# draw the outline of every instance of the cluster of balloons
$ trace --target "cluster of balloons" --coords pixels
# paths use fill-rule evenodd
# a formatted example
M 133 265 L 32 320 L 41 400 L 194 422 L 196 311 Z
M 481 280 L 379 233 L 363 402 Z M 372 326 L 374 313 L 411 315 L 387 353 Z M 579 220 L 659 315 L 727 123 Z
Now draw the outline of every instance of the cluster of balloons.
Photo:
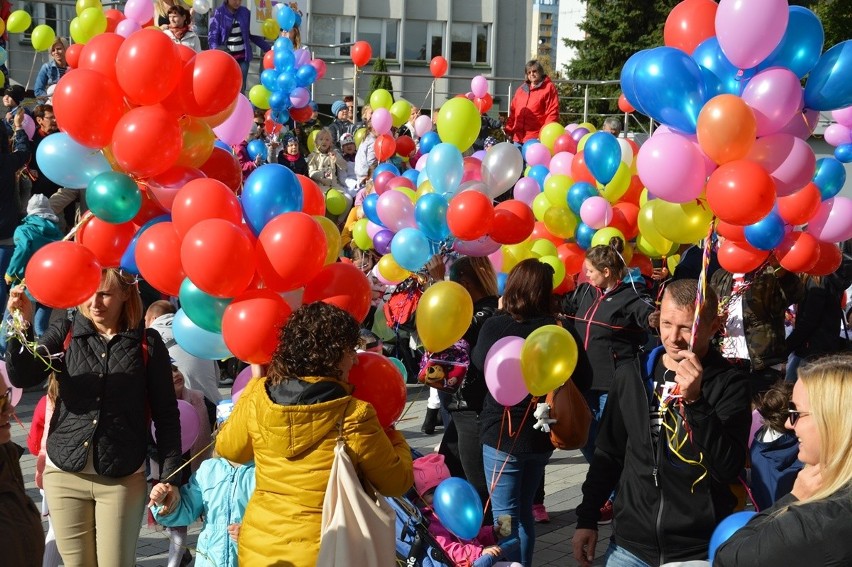
M 835 123 L 827 127 L 824 134 L 824 138 L 827 143 L 835 147 L 834 156 L 837 160 L 843 163 L 848 163 L 852 162 L 852 105 L 841 109 L 836 110 L 831 113 Z
M 301 123 L 309 120 L 312 114 L 311 103 L 311 86 L 326 74 L 326 65 L 323 60 L 312 58 L 309 48 L 303 47 L 295 49 L 291 40 L 287 37 L 277 37 L 271 50 L 265 54 L 262 63 L 263 69 L 260 76 L 260 84 L 252 87 L 249 92 L 249 99 L 258 108 L 271 110 L 268 117 L 275 123 L 283 124 L 293 119 Z M 278 4 L 276 10 L 276 25 L 282 30 L 290 30 L 299 24 L 300 17 L 292 8 L 284 4 Z M 263 26 L 271 33 L 275 27 L 267 21 Z
M 845 108 L 852 105 L 852 84 L 843 79 L 852 64 L 852 41 L 845 41 L 822 53 L 824 33 L 816 14 L 800 6 L 788 6 L 786 0 L 756 2 L 684 0 L 670 12 L 664 32 L 666 45 L 633 54 L 620 72 L 625 104 L 663 124 L 637 153 L 636 170 L 647 192 L 642 198 L 638 225 L 643 243 L 661 253 L 672 244 L 695 242 L 706 235 L 713 219 L 717 219 L 716 231 L 727 239 L 719 250 L 720 265 L 732 272 L 747 272 L 759 267 L 771 253 L 790 271 L 822 275 L 835 271 L 841 259 L 835 243 L 852 237 L 852 200 L 838 195 L 845 181 L 844 167 L 836 157 L 817 159 L 805 140 L 811 135 L 820 111 L 836 110 L 839 123 L 826 132 L 828 140 L 838 146 L 838 158 L 851 153 L 848 123 L 852 123 Z
M 386 161 L 397 154 L 403 161 L 407 162 L 413 157 L 416 150 L 416 144 L 410 136 L 404 135 L 394 137 L 391 132 L 391 128 L 399 128 L 409 120 L 412 107 L 410 102 L 402 98 L 395 100 L 392 94 L 385 89 L 375 89 L 370 96 L 369 103 L 373 111 L 371 119 L 371 125 L 377 137 L 374 147 L 375 154 L 379 161 Z M 419 116 L 415 124 L 415 129 L 418 136 L 431 131 L 432 126 L 431 119 L 427 116 Z M 358 145 L 367 133 L 363 128 L 355 133 L 355 140 Z
M 0 33 L 24 33 L 29 29 L 32 23 L 32 18 L 30 14 L 24 10 L 17 10 L 10 13 L 6 21 L 0 20 Z M 48 50 L 55 40 L 56 36 L 54 29 L 46 24 L 42 24 L 34 27 L 31 33 L 31 44 L 34 50 L 39 52 Z M 86 2 L 91 2 L 91 0 L 79 0 L 77 4 L 77 14 L 80 15 L 81 11 L 81 3 Z M 4 64 L 7 57 L 5 49 L 3 49 L 0 58 Z M 99 0 L 95 0 L 98 6 L 100 6 Z

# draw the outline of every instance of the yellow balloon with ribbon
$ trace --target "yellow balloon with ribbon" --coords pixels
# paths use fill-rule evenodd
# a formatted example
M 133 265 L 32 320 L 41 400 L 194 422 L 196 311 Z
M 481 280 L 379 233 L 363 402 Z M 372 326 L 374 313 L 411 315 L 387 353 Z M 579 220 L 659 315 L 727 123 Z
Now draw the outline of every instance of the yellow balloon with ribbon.
M 21 33 L 26 31 L 32 25 L 32 19 L 29 13 L 23 10 L 15 10 L 8 16 L 6 23 L 6 28 L 9 33 Z
M 713 219 L 713 214 L 711 209 L 704 201 L 696 200 L 681 204 L 658 200 L 655 205 L 653 218 L 655 227 L 661 236 L 673 242 L 684 244 L 695 243 L 707 236 L 710 224 Z
M 380 258 L 377 269 L 380 275 L 388 281 L 394 283 L 394 284 L 399 283 L 409 277 L 410 272 L 398 264 L 393 257 L 392 254 L 386 254 Z
M 558 254 L 556 245 L 549 240 L 540 238 L 533 241 L 530 251 L 533 258 L 540 258 L 546 256 L 555 256 Z
M 337 189 L 332 188 L 327 191 L 325 197 L 326 211 L 333 216 L 341 215 L 346 209 L 348 205 L 347 201 L 342 192 Z
M 520 357 L 523 379 L 530 393 L 536 396 L 543 396 L 560 386 L 571 378 L 577 363 L 578 355 L 578 348 L 576 342 L 570 332 L 558 325 L 546 325 L 535 330 L 527 337 L 522 348 Z
M 480 113 L 472 101 L 462 97 L 456 97 L 446 102 L 439 111 L 437 121 L 437 131 L 443 143 L 451 143 L 463 153 L 472 146 L 478 135 L 481 128 L 481 122 Z
M 557 122 L 550 122 L 542 127 L 539 133 L 539 141 L 547 147 L 552 153 L 557 138 L 566 132 L 563 126 Z
M 341 248 L 341 235 L 335 223 L 331 220 L 323 216 L 315 215 L 311 217 L 319 224 L 323 231 L 326 241 L 328 250 L 324 265 L 328 265 L 336 262 L 340 256 Z
M 369 98 L 369 104 L 374 111 L 379 108 L 383 108 L 389 110 L 393 103 L 393 97 L 390 92 L 385 89 L 377 89 L 372 92 Z
M 31 34 L 31 43 L 34 50 L 38 52 L 48 50 L 55 41 L 56 35 L 52 27 L 42 24 L 34 28 Z
M 425 194 L 434 193 L 435 191 L 430 181 L 427 179 L 422 182 L 418 187 L 415 193 L 416 199 L 418 199 Z
M 271 93 L 265 86 L 259 84 L 252 87 L 249 92 L 249 99 L 253 105 L 261 109 L 265 110 L 270 108 L 270 102 L 269 100 Z
M 75 43 L 84 44 L 88 42 L 91 38 L 89 33 L 79 16 L 72 19 L 69 25 L 69 32 L 72 39 Z
M 473 313 L 473 302 L 467 290 L 457 282 L 443 281 L 435 284 L 428 288 L 421 297 L 416 312 L 416 326 L 419 337 L 427 351 L 436 352 L 447 349 L 460 339 L 471 325 Z
M 409 120 L 412 106 L 406 99 L 399 99 L 392 104 L 389 110 L 392 117 L 392 123 L 394 127 L 399 128 Z
M 591 242 L 592 246 L 597 246 L 601 245 L 605 246 L 609 246 L 612 238 L 620 238 L 624 246 L 626 246 L 626 240 L 623 233 L 619 229 L 612 227 L 606 227 L 596 231 L 592 238 Z

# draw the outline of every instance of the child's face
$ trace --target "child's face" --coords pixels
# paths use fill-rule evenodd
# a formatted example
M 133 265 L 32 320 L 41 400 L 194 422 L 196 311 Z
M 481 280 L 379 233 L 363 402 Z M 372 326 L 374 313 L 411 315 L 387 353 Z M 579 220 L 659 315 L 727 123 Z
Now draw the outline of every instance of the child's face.
M 290 139 L 287 143 L 286 150 L 289 155 L 294 155 L 298 154 L 299 150 L 298 142 L 294 139 Z
M 356 147 L 354 143 L 349 143 L 342 146 L 342 150 L 343 154 L 348 155 L 355 155 L 356 153 Z
M 326 133 L 321 133 L 316 136 L 315 142 L 316 146 L 319 151 L 324 153 L 328 151 L 331 147 L 332 142 L 330 134 Z

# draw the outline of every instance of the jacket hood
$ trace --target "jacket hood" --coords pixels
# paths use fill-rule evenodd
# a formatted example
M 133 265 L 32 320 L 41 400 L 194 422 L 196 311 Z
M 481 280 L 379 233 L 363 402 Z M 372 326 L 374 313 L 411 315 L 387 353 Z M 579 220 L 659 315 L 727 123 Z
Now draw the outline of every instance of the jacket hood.
M 172 326 L 173 324 L 174 314 L 168 313 L 155 319 L 151 324 L 151 328 L 157 331 L 160 335 L 165 343 L 173 339 L 174 338 Z
M 57 226 L 58 219 L 55 215 L 51 218 L 45 214 L 45 216 L 33 214 L 27 216 L 24 220 L 25 224 L 39 228 L 47 238 L 61 239 L 63 235 Z

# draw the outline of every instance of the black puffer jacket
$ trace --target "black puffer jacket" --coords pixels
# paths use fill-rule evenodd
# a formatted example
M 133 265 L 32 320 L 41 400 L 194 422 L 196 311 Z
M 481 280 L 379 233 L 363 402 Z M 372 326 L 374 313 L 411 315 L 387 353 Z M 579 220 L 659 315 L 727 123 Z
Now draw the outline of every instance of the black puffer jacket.
M 149 426 L 147 416 L 149 410 L 157 431 L 157 447 L 163 479 L 167 478 L 181 463 L 179 414 L 172 381 L 169 355 L 158 333 L 141 327 L 118 333 L 108 342 L 97 332 L 92 322 L 78 312 L 72 320 L 58 319 L 39 340 L 39 353 L 61 353 L 71 328 L 71 341 L 62 358 L 52 360 L 59 386 L 59 399 L 51 421 L 47 444 L 47 453 L 53 463 L 63 471 L 77 472 L 85 467 L 89 450 L 93 451 L 93 465 L 98 474 L 109 477 L 122 477 L 133 473 L 142 466 L 146 453 Z M 6 356 L 7 368 L 12 384 L 19 387 L 32 387 L 46 380 L 50 372 L 45 363 L 37 359 L 15 339 L 10 339 Z M 147 344 L 147 363 L 142 348 L 143 337 Z

